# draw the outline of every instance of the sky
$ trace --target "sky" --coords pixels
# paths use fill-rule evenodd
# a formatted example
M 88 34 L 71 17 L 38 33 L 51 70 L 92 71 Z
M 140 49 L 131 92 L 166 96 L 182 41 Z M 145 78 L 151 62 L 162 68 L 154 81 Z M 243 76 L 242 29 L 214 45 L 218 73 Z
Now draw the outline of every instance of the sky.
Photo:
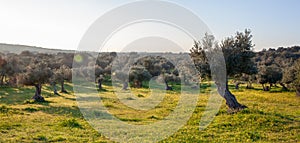
M 122 5 L 134 1 L 132 0 L 0 0 L 0 43 L 28 45 L 33 46 L 37 46 L 47 48 L 76 50 L 84 34 L 90 26 L 100 17 L 107 12 Z M 169 0 L 169 1 L 180 5 L 190 10 L 198 16 L 210 29 L 217 38 L 220 41 L 226 37 L 233 35 L 238 31 L 242 31 L 246 28 L 251 29 L 253 36 L 253 41 L 256 51 L 263 49 L 300 45 L 300 8 L 299 10 L 300 1 L 296 0 L 229 0 Z

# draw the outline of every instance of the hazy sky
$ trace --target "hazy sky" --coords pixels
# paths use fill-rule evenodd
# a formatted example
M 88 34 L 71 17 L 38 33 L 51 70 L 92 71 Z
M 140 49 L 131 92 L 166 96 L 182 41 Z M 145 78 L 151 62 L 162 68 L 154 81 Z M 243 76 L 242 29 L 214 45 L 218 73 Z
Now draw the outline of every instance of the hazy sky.
M 26 45 L 39 46 L 47 48 L 68 49 L 76 49 L 84 33 L 93 22 L 103 14 L 108 11 L 121 5 L 133 1 L 125 0 L 0 0 L 0 43 L 19 44 Z M 256 50 L 274 47 L 300 45 L 300 1 L 296 0 L 205 0 L 169 0 L 183 6 L 189 9 L 199 16 L 209 27 L 214 34 L 219 38 L 223 38 L 232 35 L 238 30 L 243 30 L 248 27 L 252 30 L 254 37 L 253 41 L 256 45 Z

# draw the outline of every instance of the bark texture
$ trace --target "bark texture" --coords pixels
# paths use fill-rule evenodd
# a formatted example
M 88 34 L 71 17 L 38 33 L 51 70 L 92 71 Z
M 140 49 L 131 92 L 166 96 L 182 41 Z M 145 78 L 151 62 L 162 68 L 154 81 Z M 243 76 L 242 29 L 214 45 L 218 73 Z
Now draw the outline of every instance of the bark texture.
M 228 107 L 228 112 L 230 113 L 234 113 L 242 110 L 248 107 L 244 105 L 243 105 L 238 102 L 236 98 L 229 90 L 228 85 L 228 81 L 225 86 L 219 85 L 217 83 L 219 94 L 226 100 L 226 104 Z

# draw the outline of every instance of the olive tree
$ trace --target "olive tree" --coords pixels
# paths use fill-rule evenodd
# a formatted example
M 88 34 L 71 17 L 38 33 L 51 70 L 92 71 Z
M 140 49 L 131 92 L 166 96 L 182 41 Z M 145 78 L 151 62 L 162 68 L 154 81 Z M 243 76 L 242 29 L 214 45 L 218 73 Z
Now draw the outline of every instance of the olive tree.
M 296 95 L 299 96 L 300 96 L 300 59 L 298 59 L 298 60 L 294 62 L 294 65 L 286 70 L 285 70 L 282 81 L 283 81 L 288 84 L 292 85 L 292 86 L 296 91 Z
M 272 85 L 278 83 L 282 80 L 282 72 L 280 68 L 275 65 L 267 66 L 264 65 L 259 67 L 259 72 L 257 76 L 257 79 L 260 84 L 262 84 L 263 90 L 265 91 L 269 91 Z M 266 84 L 268 83 L 271 85 L 269 86 L 265 86 L 265 84 Z
M 8 82 L 9 83 L 5 83 L 11 86 L 14 85 L 16 85 L 16 75 L 22 71 L 24 65 L 21 63 L 17 56 L 18 55 L 11 55 L 9 56 L 8 56 L 4 59 L 2 59 L 2 65 L 0 69 L 0 84 L 3 85 L 6 79 Z
M 292 67 L 288 67 L 284 69 L 283 70 L 283 76 L 281 81 L 280 84 L 283 88 L 283 90 L 287 91 L 290 89 L 286 86 L 292 85 L 291 84 L 295 81 L 297 72 L 295 66 L 290 66 Z
M 60 83 L 61 87 L 61 92 L 64 93 L 68 93 L 66 89 L 65 88 L 64 83 L 65 85 L 65 81 L 71 81 L 72 79 L 72 71 L 68 66 L 64 65 L 60 66 L 60 68 L 55 70 L 54 73 L 54 88 L 56 88 L 55 85 L 56 82 Z
M 256 66 L 252 60 L 255 55 L 253 51 L 252 36 L 250 30 L 247 29 L 243 32 L 237 32 L 235 36 L 227 38 L 220 43 L 222 44 L 218 44 L 215 40 L 214 36 L 206 34 L 202 41 L 196 41 L 194 45 L 191 50 L 191 56 L 197 64 L 198 61 L 203 64 L 208 64 L 208 58 L 206 54 L 206 50 L 214 51 L 210 49 L 215 45 L 215 49 L 219 49 L 222 50 L 225 59 L 227 75 L 226 82 L 224 86 L 216 81 L 217 88 L 220 94 L 226 101 L 226 103 L 230 110 L 234 112 L 248 107 L 243 105 L 238 102 L 236 98 L 230 91 L 228 87 L 228 77 L 232 77 L 239 74 L 252 74 L 256 70 Z M 199 72 L 205 72 L 208 70 L 203 70 Z
M 300 60 L 298 60 L 297 64 L 296 62 L 296 67 L 295 67 L 297 71 L 296 74 L 295 81 L 293 83 L 296 90 L 296 95 L 299 96 L 300 96 Z
M 35 88 L 35 93 L 33 97 L 31 98 L 34 99 L 36 101 L 40 102 L 45 101 L 44 97 L 41 94 L 42 89 L 42 85 L 49 82 L 53 74 L 52 70 L 49 68 L 47 63 L 43 61 L 40 61 L 34 60 L 31 65 L 27 67 L 25 72 L 21 74 L 19 74 L 18 79 L 18 83 L 23 85 L 34 86 Z

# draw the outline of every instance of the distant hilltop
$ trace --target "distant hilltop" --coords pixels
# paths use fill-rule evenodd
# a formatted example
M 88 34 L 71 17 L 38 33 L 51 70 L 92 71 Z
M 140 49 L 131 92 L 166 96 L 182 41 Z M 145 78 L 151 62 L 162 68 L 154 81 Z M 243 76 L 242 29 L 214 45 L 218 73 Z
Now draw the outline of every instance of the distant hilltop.
M 0 52 L 3 53 L 14 53 L 19 54 L 23 51 L 29 51 L 35 53 L 47 53 L 51 54 L 58 53 L 73 53 L 76 51 L 72 50 L 67 50 L 55 49 L 51 49 L 39 47 L 33 46 L 20 45 L 10 44 L 6 44 L 0 43 Z

